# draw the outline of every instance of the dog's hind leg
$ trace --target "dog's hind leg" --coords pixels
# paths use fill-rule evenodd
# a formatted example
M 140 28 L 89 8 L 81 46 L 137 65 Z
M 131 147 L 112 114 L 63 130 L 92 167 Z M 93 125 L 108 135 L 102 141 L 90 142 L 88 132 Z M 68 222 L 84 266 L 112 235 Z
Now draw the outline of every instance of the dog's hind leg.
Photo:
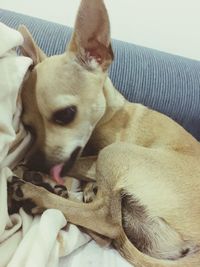
M 141 205 L 139 201 L 132 195 L 127 194 L 126 192 L 123 192 L 122 201 L 122 217 L 124 231 L 131 242 L 139 250 L 144 253 L 156 258 L 164 259 L 175 260 L 179 259 L 194 253 L 199 249 L 196 243 L 188 240 L 184 240 L 180 233 L 170 225 L 164 219 L 157 216 L 152 216 L 148 211 L 145 206 Z

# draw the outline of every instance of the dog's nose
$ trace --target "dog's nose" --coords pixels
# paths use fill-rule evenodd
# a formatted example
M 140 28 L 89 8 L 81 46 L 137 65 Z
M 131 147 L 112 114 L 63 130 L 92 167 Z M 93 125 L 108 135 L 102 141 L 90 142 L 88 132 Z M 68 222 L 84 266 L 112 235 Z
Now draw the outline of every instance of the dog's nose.
M 44 152 L 38 150 L 37 152 L 36 152 L 28 159 L 27 164 L 26 164 L 29 170 L 41 172 L 46 173 L 48 173 L 50 169 L 50 167 L 48 163 L 45 155 Z
M 33 154 L 29 159 L 26 165 L 29 170 L 41 172 L 49 174 L 52 167 L 53 166 L 58 163 L 58 161 L 54 162 L 53 161 L 49 161 L 44 152 L 40 150 L 39 150 Z M 81 147 L 77 147 L 71 154 L 69 159 L 65 162 L 62 163 L 64 163 L 63 168 L 60 174 L 63 178 L 67 173 L 72 167 L 76 159 L 79 155 L 81 151 L 82 148 Z

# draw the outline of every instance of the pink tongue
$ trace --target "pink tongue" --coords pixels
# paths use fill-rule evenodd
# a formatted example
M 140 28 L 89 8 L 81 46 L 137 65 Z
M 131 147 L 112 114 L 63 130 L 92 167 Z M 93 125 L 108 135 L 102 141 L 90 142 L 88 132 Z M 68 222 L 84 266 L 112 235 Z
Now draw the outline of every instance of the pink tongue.
M 63 185 L 64 183 L 64 182 L 61 176 L 60 175 L 63 167 L 63 163 L 56 165 L 55 166 L 51 168 L 50 173 L 53 179 L 54 180 L 59 184 Z

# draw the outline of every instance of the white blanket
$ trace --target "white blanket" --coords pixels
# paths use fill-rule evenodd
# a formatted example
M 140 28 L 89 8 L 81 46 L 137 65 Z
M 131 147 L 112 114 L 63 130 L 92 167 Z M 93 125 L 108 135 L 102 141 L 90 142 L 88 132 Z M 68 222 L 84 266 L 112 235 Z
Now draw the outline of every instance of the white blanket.
M 93 241 L 89 243 L 90 239 L 87 235 L 81 232 L 76 226 L 68 224 L 62 213 L 58 210 L 51 209 L 47 210 L 40 216 L 32 217 L 28 215 L 21 208 L 19 213 L 9 216 L 7 206 L 7 180 L 12 174 L 12 170 L 24 156 L 28 148 L 30 141 L 30 136 L 25 131 L 20 121 L 21 108 L 20 93 L 20 87 L 26 72 L 32 62 L 30 58 L 19 56 L 12 50 L 23 43 L 23 39 L 20 33 L 0 23 L 0 267 L 46 267 L 69 266 L 73 267 L 86 266 L 125 266 L 130 266 L 126 261 L 119 256 L 117 252 L 109 248 L 101 248 Z M 59 263 L 59 257 L 62 257 Z

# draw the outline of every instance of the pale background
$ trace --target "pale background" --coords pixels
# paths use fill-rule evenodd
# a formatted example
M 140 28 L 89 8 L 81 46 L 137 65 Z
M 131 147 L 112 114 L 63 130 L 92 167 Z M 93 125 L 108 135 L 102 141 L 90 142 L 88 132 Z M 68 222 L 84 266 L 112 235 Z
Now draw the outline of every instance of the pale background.
M 110 16 L 112 33 L 112 37 L 118 39 L 172 53 L 200 60 L 200 0 L 105 0 Z M 0 0 L 0 8 L 3 8 L 57 22 L 66 25 L 73 26 L 75 16 L 78 6 L 80 0 Z

